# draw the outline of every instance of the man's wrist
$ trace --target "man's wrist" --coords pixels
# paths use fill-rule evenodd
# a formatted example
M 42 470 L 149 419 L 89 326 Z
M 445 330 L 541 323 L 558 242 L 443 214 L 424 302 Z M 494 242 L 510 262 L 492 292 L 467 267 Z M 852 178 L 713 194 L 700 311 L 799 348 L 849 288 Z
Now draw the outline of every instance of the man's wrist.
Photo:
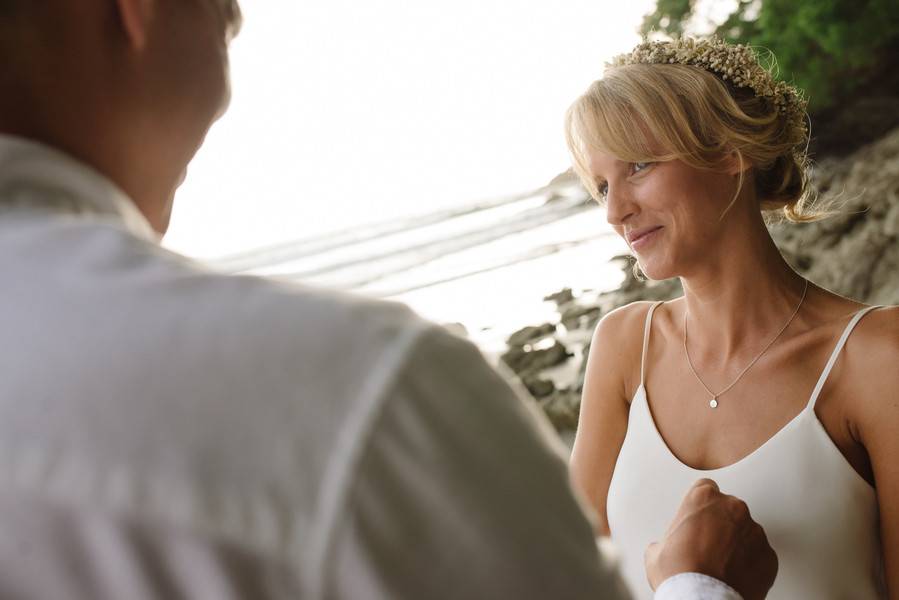
M 728 585 L 721 581 L 710 576 L 698 573 L 680 573 L 665 580 L 659 585 L 655 593 L 655 600 L 743 600 L 741 595 Z

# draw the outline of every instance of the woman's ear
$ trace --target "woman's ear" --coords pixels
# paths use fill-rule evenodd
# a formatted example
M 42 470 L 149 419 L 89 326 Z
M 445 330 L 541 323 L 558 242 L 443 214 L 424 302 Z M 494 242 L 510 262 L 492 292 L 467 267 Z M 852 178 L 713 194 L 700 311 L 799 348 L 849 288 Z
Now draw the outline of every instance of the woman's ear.
M 723 171 L 729 175 L 737 176 L 752 168 L 753 164 L 747 159 L 742 154 L 739 150 L 733 149 L 723 158 Z
M 132 48 L 139 51 L 144 49 L 147 43 L 150 27 L 155 5 L 155 0 L 115 0 L 121 26 Z

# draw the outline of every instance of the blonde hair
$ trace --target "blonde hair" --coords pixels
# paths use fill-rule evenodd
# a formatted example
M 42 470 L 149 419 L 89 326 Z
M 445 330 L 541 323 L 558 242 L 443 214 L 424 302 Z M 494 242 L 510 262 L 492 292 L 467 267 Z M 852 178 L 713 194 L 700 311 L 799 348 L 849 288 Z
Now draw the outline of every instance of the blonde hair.
M 603 78 L 595 82 L 568 109 L 565 119 L 566 140 L 573 159 L 573 168 L 593 197 L 600 201 L 600 195 L 588 167 L 588 153 L 594 149 L 628 162 L 654 162 L 678 159 L 696 168 L 719 171 L 730 152 L 736 152 L 742 164 L 750 164 L 760 208 L 767 220 L 786 219 L 795 222 L 815 221 L 831 213 L 816 208 L 814 195 L 809 185 L 807 152 L 808 132 L 780 112 L 768 98 L 757 96 L 752 89 L 737 87 L 699 66 L 679 64 L 629 64 L 607 67 Z M 724 212 L 732 206 L 743 186 L 742 172 L 737 193 Z

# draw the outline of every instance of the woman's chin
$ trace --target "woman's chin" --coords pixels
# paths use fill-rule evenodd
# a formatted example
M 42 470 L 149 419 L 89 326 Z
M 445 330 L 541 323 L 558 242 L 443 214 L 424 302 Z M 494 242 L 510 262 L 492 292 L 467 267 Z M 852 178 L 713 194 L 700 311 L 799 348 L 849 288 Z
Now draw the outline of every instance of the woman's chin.
M 677 273 L 668 265 L 659 264 L 652 261 L 643 260 L 642 261 L 638 255 L 638 264 L 641 272 L 647 279 L 655 281 L 660 281 L 672 278 L 677 276 Z

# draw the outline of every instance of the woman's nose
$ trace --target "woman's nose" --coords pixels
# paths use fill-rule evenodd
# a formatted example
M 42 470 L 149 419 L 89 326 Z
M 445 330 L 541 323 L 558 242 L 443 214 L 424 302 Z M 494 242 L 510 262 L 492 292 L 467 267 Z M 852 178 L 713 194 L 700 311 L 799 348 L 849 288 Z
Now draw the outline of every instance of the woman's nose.
M 614 189 L 610 186 L 607 191 L 606 198 L 606 214 L 607 222 L 612 225 L 622 225 L 634 215 L 638 209 L 637 205 L 624 192 Z

